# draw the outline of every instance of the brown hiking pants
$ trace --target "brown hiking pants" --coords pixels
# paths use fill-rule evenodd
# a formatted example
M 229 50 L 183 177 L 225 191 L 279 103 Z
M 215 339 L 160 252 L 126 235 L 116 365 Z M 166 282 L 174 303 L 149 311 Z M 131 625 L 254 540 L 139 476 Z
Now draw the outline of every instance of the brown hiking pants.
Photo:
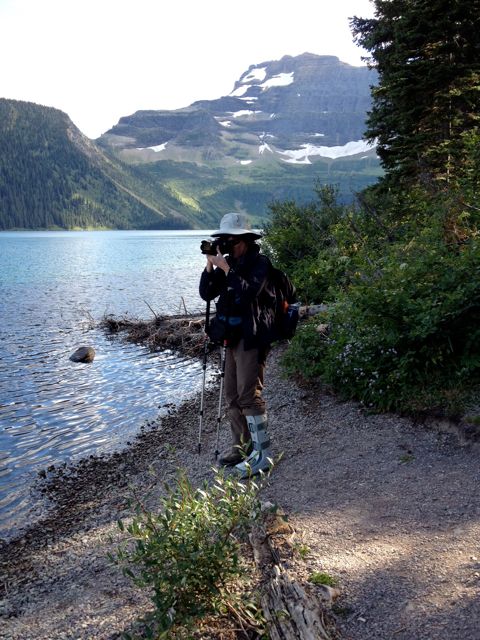
M 233 440 L 233 446 L 250 441 L 250 436 L 245 417 L 247 415 L 263 415 L 266 410 L 265 402 L 262 397 L 265 364 L 266 356 L 259 357 L 259 349 L 244 350 L 244 343 L 243 338 L 236 346 L 227 348 L 226 353 L 225 375 L 224 386 L 225 390 L 226 410 L 231 425 Z

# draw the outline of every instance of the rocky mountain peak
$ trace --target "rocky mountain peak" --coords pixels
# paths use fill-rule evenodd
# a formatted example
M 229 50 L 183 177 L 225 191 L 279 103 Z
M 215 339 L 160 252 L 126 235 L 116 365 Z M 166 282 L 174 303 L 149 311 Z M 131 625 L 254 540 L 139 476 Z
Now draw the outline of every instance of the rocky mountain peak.
M 209 157 L 234 162 L 258 159 L 258 146 L 268 141 L 269 147 L 282 161 L 295 161 L 292 157 L 282 158 L 282 153 L 296 151 L 304 145 L 315 145 L 321 140 L 322 148 L 338 146 L 361 141 L 365 127 L 365 117 L 370 105 L 370 86 L 375 80 L 374 72 L 365 67 L 355 67 L 342 62 L 335 56 L 319 56 L 308 52 L 297 56 L 285 56 L 280 59 L 251 65 L 235 83 L 231 93 L 215 100 L 200 100 L 185 108 L 172 111 L 140 111 L 123 119 L 102 138 L 106 145 L 125 148 L 125 157 L 137 156 L 143 150 L 142 161 L 157 161 L 163 159 L 179 159 L 186 148 L 194 149 L 195 153 L 188 156 L 201 163 L 203 155 L 198 153 L 199 149 L 209 147 Z
M 297 56 L 287 55 L 278 60 L 270 60 L 250 65 L 233 84 L 231 93 L 212 100 L 199 100 L 182 109 L 139 111 L 123 118 L 96 142 L 128 163 L 136 164 L 141 172 L 162 183 L 171 193 L 196 211 L 218 211 L 240 209 L 263 216 L 267 201 L 293 197 L 304 200 L 310 195 L 315 181 L 339 183 L 343 200 L 351 200 L 353 189 L 375 181 L 380 171 L 375 149 L 363 140 L 366 116 L 371 104 L 371 87 L 376 81 L 375 72 L 365 67 L 356 67 L 340 61 L 337 56 L 320 56 L 307 52 Z

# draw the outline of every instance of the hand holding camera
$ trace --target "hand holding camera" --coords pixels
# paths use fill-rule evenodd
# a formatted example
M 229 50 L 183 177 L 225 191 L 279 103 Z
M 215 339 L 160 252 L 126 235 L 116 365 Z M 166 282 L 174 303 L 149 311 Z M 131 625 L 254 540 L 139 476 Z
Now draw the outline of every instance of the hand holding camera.
M 200 247 L 202 254 L 207 255 L 207 271 L 211 271 L 214 266 L 221 268 L 227 274 L 230 268 L 226 259 L 224 258 L 223 253 L 229 253 L 231 248 L 227 239 L 223 238 L 219 238 L 212 241 L 207 240 L 203 240 Z
M 200 245 L 201 253 L 205 255 L 217 255 L 217 247 L 219 246 L 220 240 L 216 239 L 212 241 L 210 240 L 202 240 Z

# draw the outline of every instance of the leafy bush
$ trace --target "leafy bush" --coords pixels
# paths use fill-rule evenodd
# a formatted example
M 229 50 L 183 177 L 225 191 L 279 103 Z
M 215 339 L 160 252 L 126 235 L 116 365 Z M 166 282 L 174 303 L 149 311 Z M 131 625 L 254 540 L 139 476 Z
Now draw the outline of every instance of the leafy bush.
M 365 211 L 363 216 L 345 217 L 331 229 L 348 261 L 348 270 L 332 292 L 327 316 L 330 332 L 327 339 L 315 332 L 315 320 L 300 328 L 283 360 L 288 373 L 297 372 L 306 377 L 320 376 L 324 382 L 330 383 L 344 397 L 357 399 L 375 410 L 419 411 L 437 409 L 453 414 L 459 412 L 471 391 L 477 388 L 480 381 L 480 253 L 478 226 L 479 211 L 453 190 L 434 196 L 413 188 L 410 193 L 385 198 L 381 224 L 374 223 L 382 202 L 377 192 L 376 211 Z M 371 210 L 372 202 L 367 202 L 367 208 Z
M 184 474 L 180 475 L 175 489 L 167 485 L 167 495 L 162 501 L 162 511 L 153 513 L 137 504 L 135 517 L 129 525 L 118 522 L 121 529 L 129 534 L 128 540 L 121 545 L 113 559 L 138 586 L 150 588 L 155 609 L 153 616 L 155 627 L 162 637 L 174 637 L 191 628 L 195 621 L 209 614 L 222 613 L 227 605 L 232 608 L 233 597 L 229 592 L 232 582 L 244 574 L 239 552 L 239 542 L 236 534 L 247 528 L 259 510 L 258 494 L 260 486 L 252 480 L 245 484 L 216 472 L 214 482 L 210 487 L 194 488 Z M 251 618 L 248 608 L 242 613 Z
M 270 204 L 270 221 L 265 226 L 265 238 L 262 246 L 265 253 L 270 256 L 278 267 L 288 272 L 295 284 L 300 299 L 309 303 L 322 301 L 327 297 L 331 287 L 336 287 L 345 269 L 345 258 L 339 251 L 334 232 L 335 226 L 345 215 L 346 209 L 336 203 L 337 189 L 330 185 L 316 187 L 317 200 L 301 207 L 292 201 L 278 202 Z
M 323 363 L 328 345 L 326 337 L 321 335 L 317 330 L 318 321 L 315 319 L 299 324 L 296 334 L 288 348 L 284 353 L 282 357 L 281 363 L 287 374 L 300 374 L 307 379 L 315 378 L 323 373 L 324 369 Z
M 359 280 L 332 308 L 329 319 L 332 329 L 321 372 L 326 379 L 347 394 L 377 409 L 398 409 L 423 410 L 436 407 L 456 412 L 464 394 L 480 378 L 480 254 L 477 241 L 473 240 L 458 251 L 453 251 L 443 243 L 414 241 L 407 247 L 396 247 L 384 258 L 381 270 L 371 274 L 371 280 Z

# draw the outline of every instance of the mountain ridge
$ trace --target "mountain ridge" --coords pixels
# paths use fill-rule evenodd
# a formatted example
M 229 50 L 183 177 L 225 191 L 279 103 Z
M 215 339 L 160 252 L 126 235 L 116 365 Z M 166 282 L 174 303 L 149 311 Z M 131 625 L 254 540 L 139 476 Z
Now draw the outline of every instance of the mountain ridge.
M 251 65 L 234 83 L 230 93 L 217 99 L 197 101 L 178 110 L 141 110 L 120 119 L 118 123 L 97 140 L 98 144 L 129 164 L 140 166 L 143 173 L 160 177 L 164 171 L 171 175 L 171 163 L 179 169 L 176 177 L 164 176 L 168 184 L 187 198 L 193 198 L 200 210 L 212 210 L 219 215 L 226 209 L 239 208 L 260 219 L 265 216 L 270 202 L 283 199 L 310 200 L 315 182 L 338 184 L 341 202 L 351 201 L 357 191 L 377 180 L 381 172 L 375 148 L 362 140 L 366 115 L 371 103 L 371 86 L 376 80 L 376 73 L 366 67 L 356 67 L 340 61 L 338 57 L 305 53 L 299 56 L 285 56 L 280 59 Z M 205 190 L 194 175 L 209 172 Z
M 225 137 L 232 137 L 245 145 L 249 144 L 248 136 L 270 136 L 278 140 L 278 146 L 284 151 L 295 144 L 313 142 L 320 136 L 325 146 L 337 146 L 362 139 L 365 123 L 365 115 L 371 103 L 370 82 L 376 79 L 376 74 L 366 67 L 354 67 L 341 61 L 335 56 L 322 56 L 306 53 L 299 56 L 285 56 L 278 61 L 269 61 L 250 66 L 235 83 L 229 95 L 212 100 L 199 100 L 186 107 L 172 111 L 164 110 L 138 111 L 129 116 L 122 117 L 117 124 L 99 138 L 100 144 L 120 148 L 127 152 L 135 151 L 139 152 L 166 145 L 161 151 L 168 158 L 167 145 L 202 147 L 216 144 L 216 152 L 222 154 Z M 146 156 L 137 153 L 136 157 L 144 160 Z
M 377 180 L 381 173 L 376 151 L 362 140 L 366 113 L 370 105 L 370 86 L 376 75 L 366 67 L 353 67 L 333 56 L 322 56 L 307 53 L 252 65 L 234 82 L 230 94 L 213 100 L 199 100 L 178 110 L 141 110 L 122 118 L 107 132 L 95 140 L 87 139 L 62 110 L 0 98 L 0 229 L 31 228 L 212 228 L 225 211 L 236 210 L 250 214 L 253 222 L 261 224 L 267 215 L 269 203 L 280 200 L 310 201 L 314 196 L 315 185 L 328 183 L 338 185 L 340 202 L 350 202 L 359 190 Z

